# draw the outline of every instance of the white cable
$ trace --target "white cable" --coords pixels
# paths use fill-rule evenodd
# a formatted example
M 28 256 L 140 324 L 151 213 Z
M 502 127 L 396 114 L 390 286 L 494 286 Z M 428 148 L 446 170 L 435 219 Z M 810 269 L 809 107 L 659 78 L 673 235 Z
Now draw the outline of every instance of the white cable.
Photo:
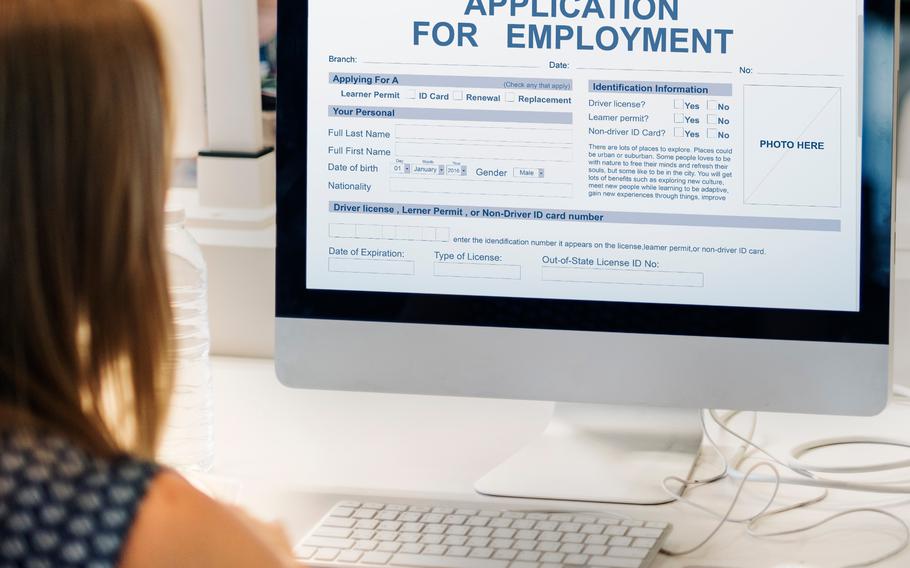
M 748 435 L 744 436 L 733 430 L 729 423 L 741 413 L 732 412 L 722 417 L 715 411 L 707 412 L 720 429 L 742 442 L 729 461 L 707 428 L 704 411 L 700 415 L 705 438 L 723 462 L 722 472 L 705 480 L 685 480 L 676 476 L 663 480 L 663 488 L 674 500 L 699 509 L 719 519 L 718 523 L 705 539 L 689 549 L 682 551 L 661 550 L 665 555 L 682 556 L 691 554 L 708 544 L 727 523 L 746 524 L 746 533 L 757 538 L 769 538 L 804 533 L 845 517 L 861 514 L 873 514 L 886 517 L 896 522 L 903 532 L 903 539 L 894 549 L 871 560 L 845 567 L 854 568 L 873 566 L 900 554 L 910 546 L 910 525 L 894 514 L 879 508 L 866 507 L 839 512 L 810 525 L 776 532 L 762 533 L 758 531 L 759 524 L 772 517 L 820 503 L 828 497 L 828 487 L 861 491 L 887 493 L 910 493 L 910 487 L 890 484 L 868 484 L 836 481 L 821 478 L 813 471 L 819 469 L 802 463 L 799 458 L 813 450 L 833 445 L 873 443 L 910 447 L 910 443 L 899 440 L 876 438 L 842 438 L 812 442 L 793 449 L 789 462 L 780 459 L 754 442 L 758 414 L 753 413 L 752 425 Z M 685 495 L 687 491 L 714 483 L 728 477 L 739 479 L 739 486 L 726 512 L 721 514 L 691 500 Z M 759 513 L 743 519 L 735 519 L 732 515 L 748 482 L 753 480 L 774 483 L 772 494 Z M 800 477 L 786 482 L 825 488 L 820 496 L 772 510 L 783 482 L 778 465 L 795 473 Z M 824 468 L 826 473 L 855 473 L 899 469 L 905 462 L 836 468 Z M 744 473 L 739 470 L 752 451 L 762 454 L 770 460 L 757 463 Z M 772 475 L 759 478 L 755 473 L 764 467 L 772 471 Z M 672 482 L 681 484 L 679 493 L 674 492 L 669 486 Z

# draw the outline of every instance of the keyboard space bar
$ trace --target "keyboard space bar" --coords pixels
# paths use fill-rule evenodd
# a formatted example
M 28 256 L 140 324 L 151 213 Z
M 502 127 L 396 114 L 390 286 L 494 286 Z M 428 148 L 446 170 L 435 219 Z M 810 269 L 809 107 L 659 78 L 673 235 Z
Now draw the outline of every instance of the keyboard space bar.
M 409 554 L 395 554 L 388 564 L 390 566 L 397 566 L 419 568 L 505 568 L 510 564 L 506 561 L 490 559 L 429 556 Z

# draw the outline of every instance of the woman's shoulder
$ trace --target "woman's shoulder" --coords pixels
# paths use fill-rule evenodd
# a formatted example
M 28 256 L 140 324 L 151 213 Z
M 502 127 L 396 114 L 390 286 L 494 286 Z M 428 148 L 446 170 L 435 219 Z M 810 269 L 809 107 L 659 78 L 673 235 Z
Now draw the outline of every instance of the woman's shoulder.
M 170 471 L 164 471 L 155 478 L 141 507 L 123 557 L 122 568 L 137 568 L 185 565 L 192 559 L 191 565 L 199 567 L 282 567 L 294 565 L 290 557 L 286 556 L 287 544 L 282 542 L 282 536 L 259 524 L 240 512 L 214 501 L 195 488 L 178 474 Z
M 115 566 L 124 546 L 138 510 L 159 469 L 156 465 L 127 457 L 105 459 L 93 456 L 59 436 L 44 434 L 30 430 L 0 431 L 0 533 L 7 535 L 0 550 L 0 560 L 16 564 L 53 565 L 61 564 Z
M 273 534 L 244 515 L 214 501 L 195 488 L 176 473 L 152 463 L 126 456 L 110 459 L 95 457 L 61 437 L 22 430 L 13 432 L 0 432 L 0 536 L 0 565 L 97 566 L 133 568 L 190 565 L 202 567 L 278 567 L 291 565 L 290 557 L 279 556 L 289 548 L 279 546 Z

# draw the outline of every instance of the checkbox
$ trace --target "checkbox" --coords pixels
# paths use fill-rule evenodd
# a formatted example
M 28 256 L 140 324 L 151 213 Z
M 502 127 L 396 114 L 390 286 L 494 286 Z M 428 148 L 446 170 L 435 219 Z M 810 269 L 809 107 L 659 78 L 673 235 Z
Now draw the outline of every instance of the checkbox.
M 685 117 L 683 114 L 677 113 L 674 117 L 674 122 L 678 124 L 681 124 L 685 122 Z
M 718 102 L 709 100 L 708 103 L 708 110 L 713 111 L 717 111 L 718 109 Z
M 675 137 L 683 137 L 685 136 L 685 132 L 683 128 L 676 128 L 675 127 L 674 132 Z
M 674 102 L 674 109 L 680 110 L 685 108 L 685 104 L 684 100 L 680 99 L 676 99 Z
M 408 100 L 409 99 L 416 99 L 417 97 L 417 91 L 415 90 L 409 90 L 407 93 Z
M 515 102 L 516 98 L 516 96 L 514 92 L 506 92 L 506 102 Z
M 716 129 L 708 129 L 707 133 L 707 137 L 710 139 L 714 139 L 718 138 L 718 130 Z
M 464 99 L 464 95 L 463 91 L 455 91 L 453 95 L 454 100 L 460 101 Z
M 715 125 L 718 124 L 718 117 L 715 115 L 708 115 L 707 119 L 709 124 Z

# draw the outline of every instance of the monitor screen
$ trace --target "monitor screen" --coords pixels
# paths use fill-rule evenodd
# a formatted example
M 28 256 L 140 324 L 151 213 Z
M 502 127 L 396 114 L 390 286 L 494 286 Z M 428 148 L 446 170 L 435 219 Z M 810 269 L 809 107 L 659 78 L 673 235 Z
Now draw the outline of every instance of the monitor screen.
M 279 316 L 303 317 L 870 342 L 887 342 L 889 273 L 893 28 L 886 17 L 894 2 L 810 0 L 741 3 L 720 0 L 426 0 L 333 0 L 285 10 L 295 49 L 286 51 L 279 100 L 280 153 Z M 867 139 L 872 127 L 886 125 L 887 136 Z M 870 76 L 884 81 L 873 89 Z

